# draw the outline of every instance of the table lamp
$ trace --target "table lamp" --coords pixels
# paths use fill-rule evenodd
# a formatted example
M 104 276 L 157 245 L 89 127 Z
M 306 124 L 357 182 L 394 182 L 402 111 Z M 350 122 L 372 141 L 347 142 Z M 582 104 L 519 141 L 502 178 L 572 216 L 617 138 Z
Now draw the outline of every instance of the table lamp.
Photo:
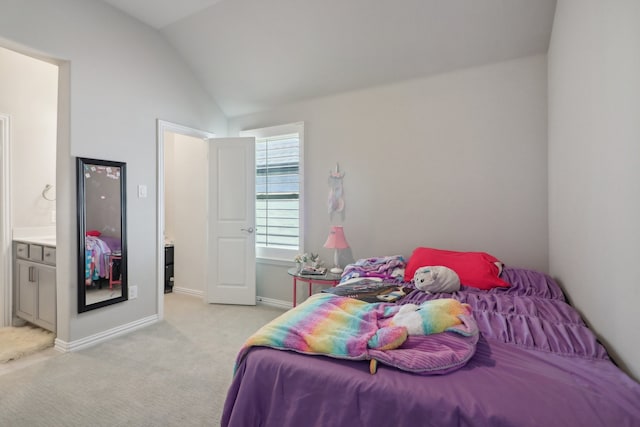
M 329 272 L 338 274 L 343 272 L 343 270 L 339 265 L 339 250 L 349 248 L 349 246 L 345 238 L 343 228 L 342 226 L 332 226 L 328 237 L 324 245 L 324 248 L 333 249 L 335 250 L 334 255 L 334 267 Z

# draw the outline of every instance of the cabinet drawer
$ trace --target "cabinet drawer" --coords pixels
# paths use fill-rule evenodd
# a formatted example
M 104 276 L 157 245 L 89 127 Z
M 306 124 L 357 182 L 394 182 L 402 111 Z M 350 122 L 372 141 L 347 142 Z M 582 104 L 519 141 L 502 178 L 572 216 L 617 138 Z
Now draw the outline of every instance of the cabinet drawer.
M 29 244 L 29 253 L 28 258 L 31 260 L 39 262 L 43 260 L 43 248 L 41 245 L 33 244 Z
M 171 265 L 169 265 L 165 266 L 165 281 L 167 281 L 174 277 L 174 267 L 172 263 Z
M 174 263 L 174 246 L 165 246 L 165 265 L 172 264 Z
M 43 260 L 46 264 L 55 265 L 56 263 L 56 249 L 54 248 L 48 247 L 44 247 L 43 250 Z
M 16 243 L 16 257 L 19 258 L 24 259 L 28 259 L 28 244 L 24 243 Z

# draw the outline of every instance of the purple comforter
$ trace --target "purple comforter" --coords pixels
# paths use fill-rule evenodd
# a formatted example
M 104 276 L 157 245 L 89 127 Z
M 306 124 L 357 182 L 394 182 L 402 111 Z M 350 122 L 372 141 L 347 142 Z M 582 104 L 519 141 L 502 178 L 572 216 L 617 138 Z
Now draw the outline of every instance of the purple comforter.
M 527 270 L 506 267 L 501 277 L 513 286 L 488 291 L 466 288 L 452 294 L 428 295 L 416 290 L 403 299 L 403 303 L 418 303 L 430 298 L 449 296 L 470 304 L 481 334 L 474 357 L 460 370 L 441 376 L 418 376 L 381 365 L 376 376 L 369 375 L 367 362 L 346 361 L 262 348 L 254 348 L 239 367 L 229 390 L 222 419 L 222 426 L 539 426 L 640 426 L 640 386 L 615 366 L 575 310 L 566 303 L 559 287 L 548 276 Z

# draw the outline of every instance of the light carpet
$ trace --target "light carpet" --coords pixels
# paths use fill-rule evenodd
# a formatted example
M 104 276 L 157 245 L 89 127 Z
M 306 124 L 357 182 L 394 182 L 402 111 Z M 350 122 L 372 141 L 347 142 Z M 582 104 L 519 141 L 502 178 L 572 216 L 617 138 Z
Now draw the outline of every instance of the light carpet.
M 55 336 L 53 333 L 37 327 L 26 325 L 21 327 L 6 327 L 0 328 L 0 363 L 5 363 L 53 346 Z
M 231 382 L 233 365 L 238 351 L 245 340 L 261 326 L 281 314 L 283 310 L 266 306 L 237 306 L 205 304 L 201 298 L 173 293 L 165 295 L 165 320 L 83 350 L 60 354 L 0 376 L 0 426 L 21 427 L 147 427 L 176 426 L 182 427 L 219 425 L 226 393 Z

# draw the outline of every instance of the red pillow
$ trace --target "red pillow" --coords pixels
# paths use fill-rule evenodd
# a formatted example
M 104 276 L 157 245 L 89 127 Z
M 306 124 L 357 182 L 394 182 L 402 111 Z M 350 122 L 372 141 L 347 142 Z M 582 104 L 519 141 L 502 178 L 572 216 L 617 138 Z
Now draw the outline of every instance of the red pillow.
M 86 236 L 88 236 L 99 237 L 101 234 L 101 232 L 97 230 L 90 230 L 86 231 Z
M 496 287 L 509 287 L 510 285 L 499 277 L 500 270 L 495 263 L 500 261 L 488 253 L 480 252 L 461 252 L 442 250 L 430 248 L 420 247 L 415 249 L 406 266 L 404 280 L 408 282 L 412 280 L 416 270 L 421 267 L 426 266 L 445 266 L 450 268 L 458 274 L 461 284 L 467 286 L 487 290 Z

